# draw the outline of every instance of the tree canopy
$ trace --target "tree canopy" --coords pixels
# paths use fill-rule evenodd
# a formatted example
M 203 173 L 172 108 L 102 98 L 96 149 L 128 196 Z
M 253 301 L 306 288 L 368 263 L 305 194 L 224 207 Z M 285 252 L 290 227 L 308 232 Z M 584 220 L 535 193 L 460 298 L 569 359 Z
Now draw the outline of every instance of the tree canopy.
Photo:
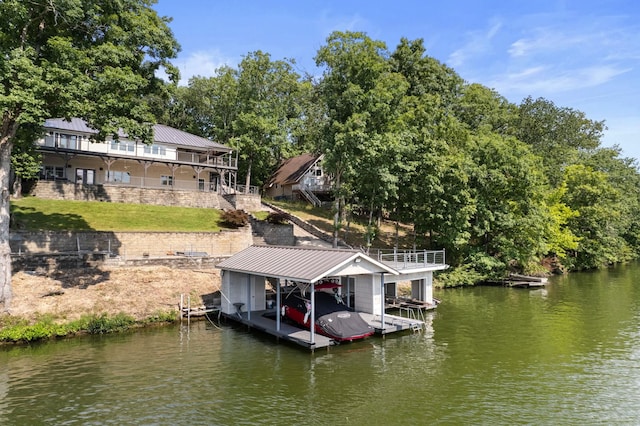
M 8 157 L 14 144 L 33 140 L 45 118 L 79 116 L 99 130 L 98 140 L 116 134 L 120 127 L 141 141 L 149 140 L 153 119 L 234 147 L 240 153 L 239 167 L 247 185 L 262 185 L 283 159 L 305 152 L 324 154 L 324 167 L 335 183 L 334 244 L 350 212 L 356 211 L 367 214 L 368 245 L 373 245 L 381 219 L 407 223 L 413 227 L 412 247 L 446 249 L 448 263 L 476 279 L 498 276 L 510 270 L 538 273 L 543 264 L 566 270 L 595 268 L 639 257 L 640 248 L 640 177 L 635 160 L 621 157 L 620 149 L 600 146 L 606 123 L 588 119 L 584 113 L 532 95 L 515 104 L 490 87 L 464 80 L 451 68 L 428 55 L 422 39 L 401 39 L 394 50 L 361 32 L 333 32 L 314 57 L 323 74 L 315 76 L 297 74 L 291 59 L 274 60 L 262 50 L 248 53 L 236 67 L 222 66 L 213 77 L 193 77 L 185 88 L 163 83 L 154 74 L 164 67 L 173 78 L 178 75 L 169 61 L 179 49 L 164 19 L 151 10 L 153 2 L 140 0 L 108 1 L 0 1 L 0 15 L 12 17 L 0 22 L 0 44 L 5 59 L 0 65 L 3 88 L 0 99 L 3 110 L 0 171 L 8 172 Z M 33 170 L 27 160 L 15 172 L 28 174 Z M 30 155 L 27 150 L 17 149 L 15 160 Z M 7 260 L 8 243 L 1 246 Z
M 446 248 L 448 263 L 474 271 L 474 278 L 503 274 L 508 270 L 539 272 L 544 262 L 562 270 L 593 268 L 637 257 L 640 252 L 639 177 L 635 161 L 621 157 L 619 149 L 600 146 L 605 123 L 588 119 L 583 112 L 557 105 L 546 99 L 529 96 L 516 105 L 495 90 L 473 82 L 465 82 L 453 69 L 428 55 L 422 40 L 401 39 L 394 50 L 361 32 L 333 32 L 314 57 L 323 74 L 319 76 L 298 76 L 287 60 L 275 61 L 262 51 L 248 54 L 237 68 L 222 67 L 213 78 L 193 78 L 187 88 L 180 88 L 168 108 L 173 124 L 239 148 L 247 184 L 261 185 L 282 159 L 305 152 L 324 153 L 323 168 L 334 178 L 334 245 L 350 213 L 366 214 L 368 245 L 373 245 L 381 219 L 413 225 L 413 247 Z
M 39 134 L 46 119 L 56 117 L 80 117 L 97 130 L 96 140 L 103 140 L 110 135 L 117 138 L 120 128 L 132 138 L 144 142 L 152 141 L 153 112 L 148 100 L 149 96 L 168 97 L 170 87 L 155 75 L 158 70 L 163 69 L 173 81 L 177 81 L 177 70 L 169 61 L 177 55 L 179 46 L 168 26 L 169 19 L 158 16 L 152 7 L 155 2 L 151 0 L 123 0 L 116 2 L 104 0 L 5 0 L 0 3 L 0 107 L 2 117 L 0 128 L 0 184 L 3 188 L 0 203 L 0 300 L 8 310 L 11 297 L 11 281 L 9 235 L 9 178 L 11 153 L 15 144 L 33 143 L 33 136 Z M 18 137 L 21 131 L 29 133 L 31 137 Z

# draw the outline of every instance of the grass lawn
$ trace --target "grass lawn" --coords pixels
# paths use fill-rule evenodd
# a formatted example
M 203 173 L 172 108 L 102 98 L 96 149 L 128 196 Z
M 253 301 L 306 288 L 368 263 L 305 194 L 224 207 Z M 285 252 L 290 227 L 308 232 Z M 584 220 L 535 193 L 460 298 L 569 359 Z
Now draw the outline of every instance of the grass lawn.
M 43 199 L 35 197 L 27 197 L 11 201 L 12 229 L 31 230 L 83 230 L 106 231 L 164 231 L 187 232 L 215 232 L 221 230 L 220 221 L 222 211 L 214 209 L 158 206 L 151 205 L 97 202 L 89 202 Z

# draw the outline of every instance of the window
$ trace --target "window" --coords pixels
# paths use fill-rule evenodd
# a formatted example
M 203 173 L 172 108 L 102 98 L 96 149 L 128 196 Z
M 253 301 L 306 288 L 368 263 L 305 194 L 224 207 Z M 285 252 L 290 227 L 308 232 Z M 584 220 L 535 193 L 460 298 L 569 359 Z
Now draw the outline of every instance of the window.
M 321 177 L 322 175 L 322 169 L 318 167 L 313 170 L 313 175 L 317 177 Z
M 135 144 L 136 143 L 132 142 L 123 141 L 125 142 L 118 141 L 114 141 L 114 139 L 111 143 L 111 149 L 113 150 L 117 150 L 129 152 L 134 152 L 135 150 Z
M 73 149 L 77 149 L 77 135 L 58 134 L 58 141 L 57 146 L 60 148 Z
M 131 181 L 131 177 L 129 172 L 119 171 L 110 171 L 108 172 L 107 173 L 107 180 L 108 182 L 129 184 Z
M 64 177 L 64 167 L 60 166 L 44 166 L 42 170 L 41 177 L 46 180 L 50 180 L 63 179 Z
M 166 154 L 166 147 L 154 144 L 152 145 L 145 145 L 144 149 L 144 153 L 158 155 L 165 156 Z
M 160 179 L 161 179 L 161 185 L 164 186 L 172 186 L 173 184 L 173 177 L 171 176 L 162 175 Z

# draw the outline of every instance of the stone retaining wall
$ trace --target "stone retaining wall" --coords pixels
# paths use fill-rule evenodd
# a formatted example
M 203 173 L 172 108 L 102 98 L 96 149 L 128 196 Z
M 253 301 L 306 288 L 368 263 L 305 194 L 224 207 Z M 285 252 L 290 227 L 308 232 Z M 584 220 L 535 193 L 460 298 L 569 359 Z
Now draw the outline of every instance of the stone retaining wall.
M 34 196 L 47 199 L 53 199 L 83 201 L 99 201 L 121 203 L 143 204 L 221 209 L 226 210 L 235 209 L 249 211 L 256 211 L 261 209 L 261 198 L 259 194 L 232 194 L 224 196 L 214 192 L 206 192 L 171 189 L 161 189 L 130 187 L 114 185 L 83 185 L 62 181 L 38 181 L 31 192 Z
M 254 234 L 261 236 L 266 244 L 272 245 L 289 246 L 296 246 L 296 238 L 293 229 L 293 224 L 273 224 L 263 221 L 259 221 L 252 217 L 251 220 L 251 224 Z
M 10 237 L 11 250 L 13 255 L 40 255 L 70 253 L 80 254 L 85 253 L 103 253 L 124 258 L 179 256 L 183 255 L 205 257 L 227 256 L 240 251 L 252 244 L 252 235 L 250 226 L 246 226 L 237 230 L 218 232 L 201 232 L 197 233 L 181 232 L 107 232 L 85 231 L 81 232 L 49 231 L 32 232 L 24 231 L 11 232 Z

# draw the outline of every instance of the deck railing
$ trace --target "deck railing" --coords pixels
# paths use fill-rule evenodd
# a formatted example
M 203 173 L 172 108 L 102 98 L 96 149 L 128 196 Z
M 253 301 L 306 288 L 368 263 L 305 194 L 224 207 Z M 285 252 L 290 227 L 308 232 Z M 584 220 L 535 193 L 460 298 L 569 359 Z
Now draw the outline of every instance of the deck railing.
M 368 254 L 373 258 L 396 269 L 412 269 L 424 267 L 445 265 L 445 250 L 417 250 L 379 249 L 374 249 Z

